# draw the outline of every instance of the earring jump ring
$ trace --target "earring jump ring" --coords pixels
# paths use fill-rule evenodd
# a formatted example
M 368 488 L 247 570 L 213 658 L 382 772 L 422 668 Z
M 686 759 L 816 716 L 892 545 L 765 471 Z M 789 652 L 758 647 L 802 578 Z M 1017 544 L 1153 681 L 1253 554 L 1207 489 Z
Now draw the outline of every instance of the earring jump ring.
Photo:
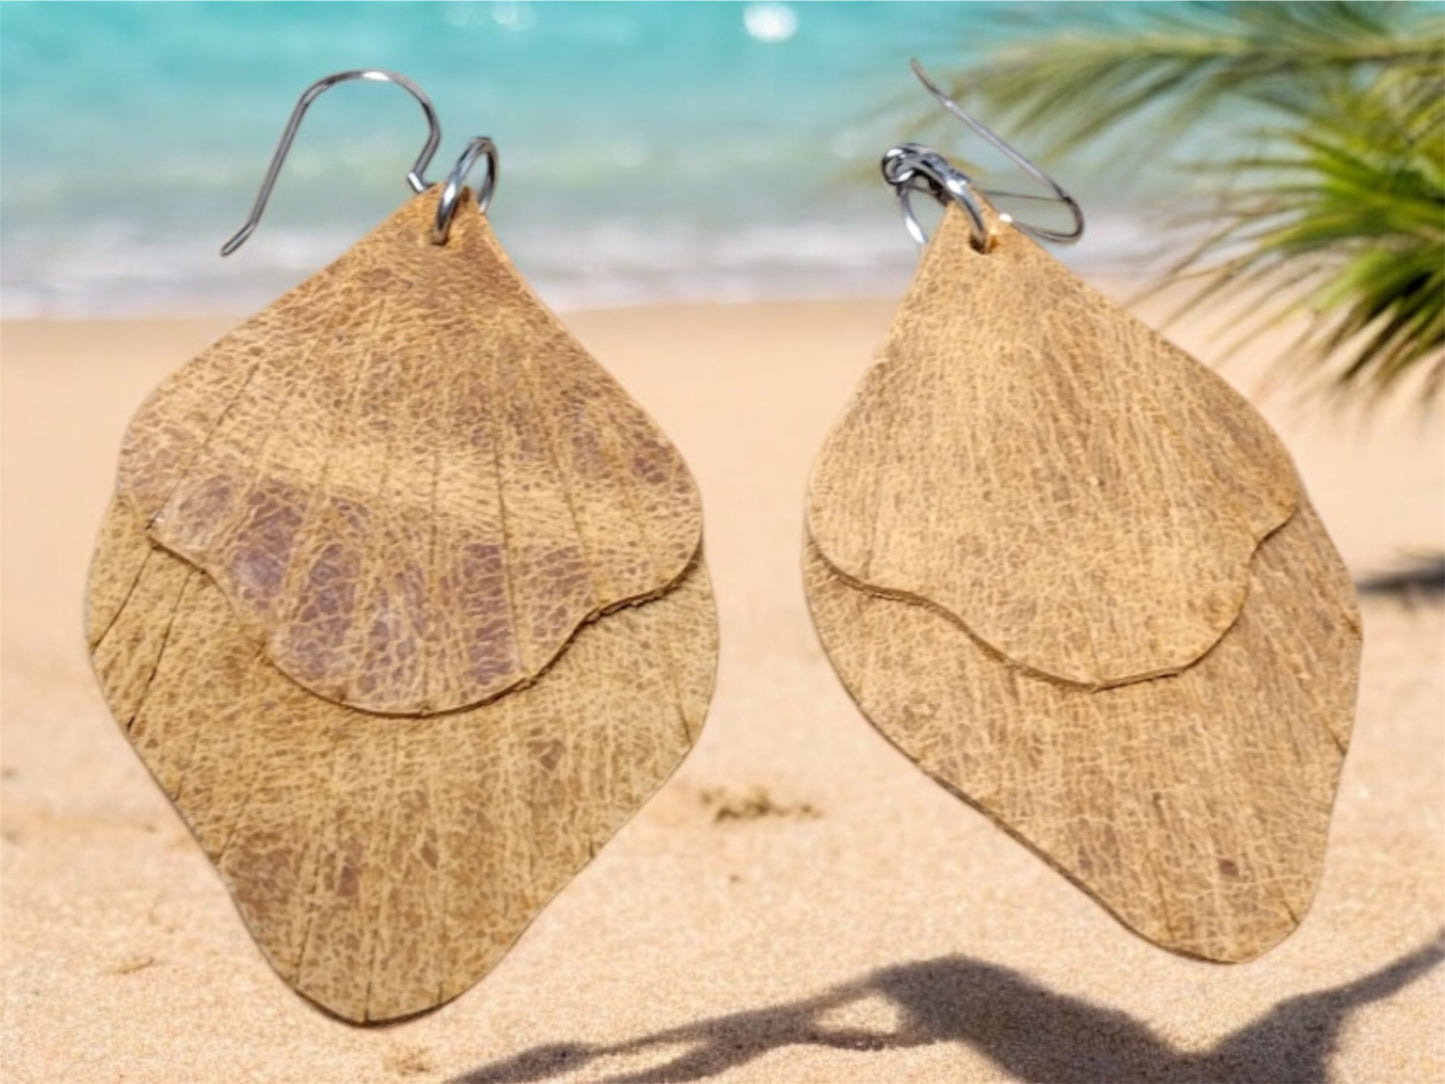
M 494 141 L 487 137 L 474 137 L 470 141 L 446 180 L 438 205 L 432 239 L 434 244 L 446 244 L 467 176 L 481 158 L 485 157 L 487 165 L 486 173 L 477 191 L 478 212 L 485 214 L 493 195 L 499 176 L 499 157 Z
M 925 191 L 941 204 L 956 203 L 970 217 L 972 245 L 979 251 L 987 251 L 991 235 L 989 217 L 979 191 L 966 174 L 956 168 L 938 151 L 920 144 L 906 143 L 890 148 L 884 155 L 880 165 L 885 180 L 893 187 L 907 231 L 921 247 L 927 244 L 928 237 L 913 208 L 912 196 L 915 191 Z M 1007 216 L 998 216 L 1008 221 Z

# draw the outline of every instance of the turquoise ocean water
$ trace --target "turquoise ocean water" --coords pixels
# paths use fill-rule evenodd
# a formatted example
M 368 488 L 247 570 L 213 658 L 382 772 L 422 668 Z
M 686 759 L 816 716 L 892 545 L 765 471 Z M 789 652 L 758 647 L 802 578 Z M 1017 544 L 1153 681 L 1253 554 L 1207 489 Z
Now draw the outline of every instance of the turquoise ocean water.
M 424 86 L 439 110 L 445 139 L 429 175 L 440 178 L 472 134 L 491 135 L 501 147 L 502 179 L 490 214 L 500 237 L 542 295 L 559 307 L 670 299 L 843 296 L 900 291 L 917 256 L 875 171 L 878 156 L 901 135 L 899 116 L 928 107 L 906 66 L 910 55 L 942 70 L 992 41 L 1068 18 L 1067 5 L 908 3 L 348 3 L 0 4 L 0 296 L 6 316 L 248 312 L 325 264 L 408 196 L 403 177 L 425 136 L 419 109 L 397 87 L 353 82 L 323 95 L 307 117 L 260 230 L 236 256 L 222 261 L 217 247 L 242 222 L 295 96 L 312 80 L 337 69 L 374 66 L 402 71 Z M 1073 259 L 1102 259 L 1130 243 L 1130 220 L 1078 172 L 1062 178 L 1090 203 L 1091 236 Z

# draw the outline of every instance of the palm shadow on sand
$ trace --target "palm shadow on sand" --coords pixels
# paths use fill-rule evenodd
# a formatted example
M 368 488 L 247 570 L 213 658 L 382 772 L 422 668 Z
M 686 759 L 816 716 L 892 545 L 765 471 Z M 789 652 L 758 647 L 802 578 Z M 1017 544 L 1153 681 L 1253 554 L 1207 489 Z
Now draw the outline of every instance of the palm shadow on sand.
M 1124 1013 L 1050 991 L 1017 971 L 958 955 L 888 967 L 809 999 L 712 1018 L 613 1045 L 547 1044 L 457 1076 L 449 1084 L 519 1084 L 582 1070 L 598 1060 L 685 1049 L 655 1066 L 594 1078 L 613 1084 L 702 1080 L 788 1046 L 810 1045 L 859 1050 L 882 1050 L 924 1046 L 940 1042 L 966 1044 L 989 1058 L 1004 1073 L 1024 1081 L 1112 1082 L 1142 1080 L 1167 1082 L 1288 1080 L 1325 1081 L 1341 1028 L 1354 1009 L 1389 996 L 1424 975 L 1445 959 L 1444 930 L 1435 940 L 1354 981 L 1282 1001 L 1265 1015 L 1200 1052 L 1181 1052 L 1162 1040 L 1144 1024 Z M 888 1032 L 828 1025 L 826 1016 L 853 1003 L 880 996 L 898 1009 L 898 1025 Z

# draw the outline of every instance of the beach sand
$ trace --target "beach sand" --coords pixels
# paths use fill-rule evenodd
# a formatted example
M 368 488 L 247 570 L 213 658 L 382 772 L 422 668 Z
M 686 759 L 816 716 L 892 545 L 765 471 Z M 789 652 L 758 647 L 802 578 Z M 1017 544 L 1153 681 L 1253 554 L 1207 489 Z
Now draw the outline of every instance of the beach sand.
M 493 974 L 440 1011 L 393 1027 L 362 1029 L 334 1021 L 291 992 L 262 959 L 212 868 L 109 716 L 90 673 L 81 635 L 83 581 L 125 422 L 150 388 L 227 328 L 229 321 L 7 324 L 3 330 L 3 996 L 3 1079 L 7 1081 L 641 1081 L 1250 1080 L 1424 1081 L 1445 1080 L 1445 674 L 1445 606 L 1372 596 L 1362 600 L 1366 637 L 1358 720 L 1338 797 L 1325 879 L 1298 933 L 1258 961 L 1230 968 L 1182 959 L 1144 943 L 985 818 L 932 784 L 867 725 L 836 680 L 811 629 L 798 576 L 802 493 L 811 459 L 885 333 L 893 301 L 637 309 L 569 314 L 566 322 L 660 422 L 692 464 L 705 500 L 707 553 L 720 603 L 723 642 L 716 698 L 701 742 L 673 779 L 536 921 Z M 1445 431 L 1406 401 L 1361 415 L 1279 393 L 1261 403 L 1295 456 L 1312 498 L 1356 575 L 1391 568 L 1408 551 L 1445 548 Z M 1280 333 L 1224 371 L 1251 395 Z M 1219 353 L 1202 324 L 1170 331 L 1199 357 Z

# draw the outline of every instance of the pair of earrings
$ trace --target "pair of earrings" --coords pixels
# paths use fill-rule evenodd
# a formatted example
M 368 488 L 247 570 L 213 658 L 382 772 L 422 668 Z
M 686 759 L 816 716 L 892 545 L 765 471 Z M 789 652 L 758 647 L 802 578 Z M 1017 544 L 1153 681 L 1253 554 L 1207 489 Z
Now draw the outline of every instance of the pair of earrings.
M 718 642 L 695 484 L 676 448 L 528 289 L 481 214 L 498 179 L 495 147 L 476 138 L 441 187 L 423 180 L 440 135 L 429 101 L 395 73 L 356 70 L 318 81 L 298 101 L 247 225 L 223 250 L 232 252 L 254 228 L 306 107 L 328 87 L 357 77 L 399 83 L 423 104 L 432 133 L 408 179 L 418 195 L 344 255 L 170 376 L 132 419 L 91 570 L 86 621 L 95 670 L 111 709 L 220 872 L 262 951 L 293 988 L 347 1021 L 384 1021 L 428 1010 L 461 993 L 489 970 L 542 907 L 664 781 L 697 739 L 712 691 Z M 824 648 L 861 711 L 914 762 L 1031 847 L 1138 933 L 1174 951 L 1219 961 L 1250 959 L 1297 925 L 1319 881 L 1334 789 L 1351 726 L 1360 639 L 1351 586 L 1277 439 L 1244 401 L 1200 365 L 1097 295 L 1027 238 L 1068 239 L 1011 222 L 937 153 L 907 144 L 888 153 L 883 167 L 918 237 L 909 199 L 924 190 L 947 206 L 880 356 L 821 452 L 808 487 L 804 568 L 807 598 Z M 1038 176 L 1042 175 L 928 84 L 943 103 Z M 479 196 L 463 187 L 469 170 L 487 162 Z

